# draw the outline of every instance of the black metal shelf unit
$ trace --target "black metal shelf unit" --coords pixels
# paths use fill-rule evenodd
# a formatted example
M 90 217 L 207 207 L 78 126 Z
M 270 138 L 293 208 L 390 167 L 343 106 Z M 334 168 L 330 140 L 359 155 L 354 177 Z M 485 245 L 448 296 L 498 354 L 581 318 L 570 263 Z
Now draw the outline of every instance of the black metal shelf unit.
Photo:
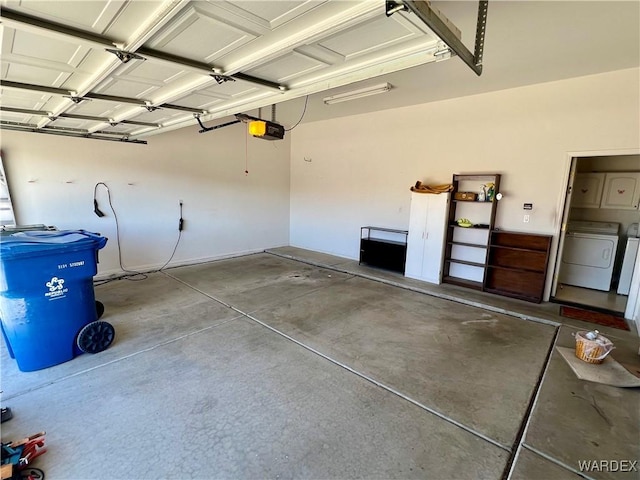
M 408 231 L 381 227 L 367 226 L 361 227 L 360 250 L 359 264 L 365 264 L 398 272 L 404 274 L 405 270 L 407 246 L 407 241 Z

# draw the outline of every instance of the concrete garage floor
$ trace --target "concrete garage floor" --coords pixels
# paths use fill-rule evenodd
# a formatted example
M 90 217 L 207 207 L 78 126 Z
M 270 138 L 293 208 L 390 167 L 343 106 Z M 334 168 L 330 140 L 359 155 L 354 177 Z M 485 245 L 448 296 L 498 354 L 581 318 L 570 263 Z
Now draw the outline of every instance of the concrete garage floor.
M 262 478 L 350 478 L 519 479 L 638 478 L 638 473 L 592 471 L 579 476 L 579 460 L 639 460 L 640 391 L 578 381 L 553 345 L 573 346 L 572 332 L 585 326 L 579 322 L 567 326 L 550 308 L 443 286 L 432 286 L 328 256 L 289 247 L 265 253 L 165 270 L 139 282 L 120 280 L 96 287 L 96 297 L 106 305 L 105 319 L 115 326 L 118 338 L 108 350 L 33 373 L 19 372 L 2 345 L 2 403 L 11 407 L 15 418 L 2 425 L 3 442 L 46 429 L 47 452 L 33 463 L 53 479 Z M 637 362 L 638 339 L 628 332 L 602 329 L 618 346 L 613 354 L 619 361 Z

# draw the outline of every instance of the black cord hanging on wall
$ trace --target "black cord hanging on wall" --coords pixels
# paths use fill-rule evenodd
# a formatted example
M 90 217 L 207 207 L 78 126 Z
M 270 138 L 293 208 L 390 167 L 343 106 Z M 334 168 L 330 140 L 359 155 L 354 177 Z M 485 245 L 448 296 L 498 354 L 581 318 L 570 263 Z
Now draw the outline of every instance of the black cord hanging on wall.
M 119 265 L 122 271 L 126 273 L 122 278 L 129 280 L 136 281 L 147 279 L 149 277 L 146 273 L 130 270 L 124 267 L 122 259 L 119 221 L 115 210 L 112 203 L 111 193 L 109 187 L 103 182 L 98 182 L 94 187 L 93 203 L 94 205 L 94 213 L 101 218 L 107 216 L 99 208 L 97 198 L 97 192 L 98 186 L 103 186 L 107 193 L 107 197 L 110 209 L 113 213 L 116 227 L 116 239 L 118 254 Z M 183 210 L 183 203 L 180 199 L 179 206 L 179 210 L 180 214 L 178 226 L 178 236 L 171 255 L 167 261 L 158 269 L 152 272 L 162 271 L 173 259 L 181 240 L 184 227 Z M 99 282 L 99 284 L 106 283 L 112 280 L 108 280 L 103 282 Z
M 97 195 L 97 190 L 98 186 L 102 186 L 106 189 L 109 206 L 114 216 L 116 231 L 116 239 L 118 254 L 119 265 L 122 271 L 127 274 L 124 278 L 131 280 L 143 280 L 149 277 L 145 274 L 140 272 L 129 270 L 123 266 L 121 247 L 119 222 L 117 215 L 112 203 L 111 194 L 108 186 L 103 182 L 98 182 L 94 187 L 94 194 L 93 198 L 94 208 L 94 213 L 99 217 L 107 216 L 98 208 Z M 140 277 L 142 278 L 135 278 Z

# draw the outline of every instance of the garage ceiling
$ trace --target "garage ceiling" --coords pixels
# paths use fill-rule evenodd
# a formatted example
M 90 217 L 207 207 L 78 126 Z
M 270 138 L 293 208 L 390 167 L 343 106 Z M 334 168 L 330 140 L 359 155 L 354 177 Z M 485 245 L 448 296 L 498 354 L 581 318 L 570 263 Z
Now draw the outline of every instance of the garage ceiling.
M 384 0 L 359 1 L 327 0 L 271 1 L 213 0 L 155 0 L 29 1 L 6 0 L 2 2 L 2 127 L 130 141 L 171 129 L 197 124 L 196 116 L 204 122 L 320 92 L 449 57 L 447 46 L 414 14 L 401 11 L 387 18 Z

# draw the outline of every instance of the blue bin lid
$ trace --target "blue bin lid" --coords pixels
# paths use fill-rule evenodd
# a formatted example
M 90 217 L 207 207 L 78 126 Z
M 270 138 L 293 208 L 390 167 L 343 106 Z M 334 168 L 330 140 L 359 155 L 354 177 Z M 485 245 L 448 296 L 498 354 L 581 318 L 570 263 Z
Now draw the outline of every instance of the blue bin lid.
M 103 237 L 98 234 L 82 230 L 64 230 L 60 231 L 29 231 L 19 232 L 6 236 L 0 237 L 0 253 L 3 259 L 10 259 L 25 256 L 44 254 L 52 254 L 70 249 L 74 250 L 78 249 L 93 248 L 97 250 L 103 248 L 106 244 L 107 238 Z

